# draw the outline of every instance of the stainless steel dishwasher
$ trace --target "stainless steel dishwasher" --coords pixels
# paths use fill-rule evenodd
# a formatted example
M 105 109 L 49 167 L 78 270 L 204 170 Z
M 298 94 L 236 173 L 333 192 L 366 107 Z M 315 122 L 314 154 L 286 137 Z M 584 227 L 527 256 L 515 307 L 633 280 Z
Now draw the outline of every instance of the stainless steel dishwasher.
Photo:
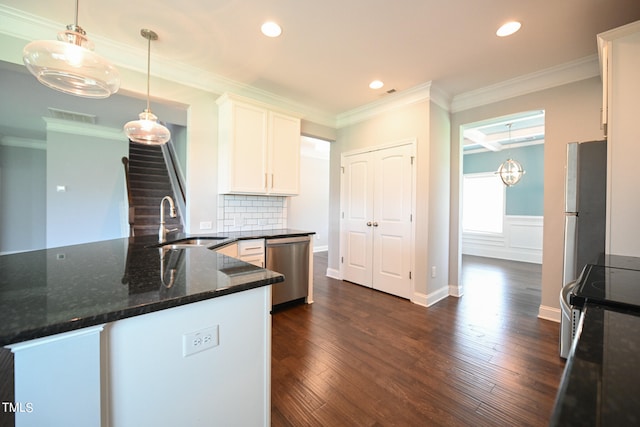
M 303 236 L 301 237 L 273 238 L 266 240 L 266 269 L 274 271 L 283 274 L 285 278 L 284 282 L 276 284 L 272 286 L 272 306 L 305 298 L 308 296 L 309 274 L 309 262 L 310 236 Z

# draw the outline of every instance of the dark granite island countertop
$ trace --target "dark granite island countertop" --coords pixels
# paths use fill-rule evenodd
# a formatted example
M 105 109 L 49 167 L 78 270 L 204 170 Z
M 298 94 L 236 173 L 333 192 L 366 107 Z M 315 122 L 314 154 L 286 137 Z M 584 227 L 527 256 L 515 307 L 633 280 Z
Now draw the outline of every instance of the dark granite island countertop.
M 227 232 L 217 232 L 206 234 L 197 234 L 193 235 L 181 233 L 173 233 L 168 236 L 168 240 L 180 240 L 194 237 L 215 238 L 208 247 L 214 249 L 236 242 L 243 240 L 260 239 L 270 239 L 309 236 L 316 234 L 315 232 L 295 229 L 275 229 L 271 230 L 254 230 Z
M 582 320 L 582 327 L 570 353 L 557 397 L 550 426 L 628 426 L 640 424 L 640 370 L 637 365 L 640 360 L 640 313 L 621 309 L 613 309 L 594 304 L 587 303 Z
M 219 254 L 203 247 L 180 249 L 165 249 L 154 247 L 158 239 L 154 236 L 118 239 L 0 256 L 0 346 L 6 345 L 100 324 L 273 284 L 283 281 L 282 275 Z

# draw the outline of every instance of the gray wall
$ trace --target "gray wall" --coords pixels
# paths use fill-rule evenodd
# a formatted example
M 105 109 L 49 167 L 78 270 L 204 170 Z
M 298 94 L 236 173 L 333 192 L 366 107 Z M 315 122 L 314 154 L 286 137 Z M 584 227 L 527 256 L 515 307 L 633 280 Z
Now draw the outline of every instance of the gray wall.
M 564 212 L 564 172 L 566 153 L 566 143 L 571 142 L 603 139 L 603 134 L 600 125 L 600 112 L 602 97 L 602 85 L 599 77 L 596 77 L 512 98 L 499 102 L 458 112 L 452 115 L 452 162 L 451 181 L 452 185 L 451 210 L 451 226 L 450 279 L 452 284 L 459 284 L 460 246 L 459 220 L 460 210 L 461 145 L 460 129 L 463 125 L 530 110 L 545 110 L 544 187 L 544 219 L 541 316 L 551 312 L 559 318 L 559 295 L 562 284 L 562 267 Z
M 449 239 L 449 211 L 450 133 L 449 114 L 428 98 L 411 104 L 388 110 L 362 121 L 342 127 L 338 131 L 336 143 L 332 144 L 331 157 L 329 263 L 329 269 L 340 270 L 340 170 L 341 154 L 354 150 L 383 145 L 408 139 L 416 139 L 416 205 L 414 253 L 415 257 L 414 288 L 417 297 L 437 294 L 447 287 L 447 270 Z M 428 273 L 433 265 L 440 273 L 434 278 Z
M 47 235 L 47 247 L 53 247 L 118 238 L 127 236 L 127 200 L 123 168 L 121 158 L 128 155 L 128 142 L 118 129 L 116 134 L 119 139 L 111 139 L 106 136 L 92 136 L 85 134 L 74 134 L 49 129 L 47 133 L 47 207 L 46 211 Z M 65 186 L 66 192 L 57 191 L 57 186 Z
M 46 175 L 46 153 L 45 149 L 0 145 L 0 253 L 7 253 L 44 248 L 46 244 L 46 230 L 45 223 L 46 201 L 45 191 Z

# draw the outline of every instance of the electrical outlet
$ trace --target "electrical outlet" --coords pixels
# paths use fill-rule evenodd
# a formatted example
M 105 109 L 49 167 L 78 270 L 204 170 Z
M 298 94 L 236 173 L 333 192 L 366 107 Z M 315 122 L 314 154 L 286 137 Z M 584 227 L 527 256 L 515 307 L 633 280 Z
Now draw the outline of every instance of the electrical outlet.
M 436 266 L 432 266 L 431 271 L 431 277 L 434 278 L 436 277 Z
M 201 221 L 200 224 L 200 230 L 208 230 L 212 229 L 212 221 Z
M 215 325 L 195 332 L 187 333 L 183 335 L 183 358 L 199 352 L 215 347 L 219 345 L 219 325 Z

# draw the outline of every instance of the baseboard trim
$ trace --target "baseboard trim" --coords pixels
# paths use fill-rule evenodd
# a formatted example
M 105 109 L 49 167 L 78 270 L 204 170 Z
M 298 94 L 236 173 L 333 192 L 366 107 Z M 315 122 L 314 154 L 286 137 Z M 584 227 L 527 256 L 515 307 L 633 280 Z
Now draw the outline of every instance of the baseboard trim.
M 328 245 L 324 245 L 322 246 L 314 246 L 313 252 L 315 253 L 320 252 L 328 251 Z
M 561 313 L 560 309 L 552 307 L 540 305 L 539 309 L 538 318 L 555 322 L 560 324 L 561 318 Z
M 449 295 L 451 296 L 458 297 L 458 298 L 463 296 L 463 287 L 461 286 L 453 285 L 449 285 Z
M 327 268 L 326 272 L 326 276 L 333 279 L 342 280 L 342 278 L 339 270 L 334 269 L 330 268 Z
M 411 302 L 425 307 L 429 307 L 446 298 L 449 296 L 449 288 L 450 287 L 446 286 L 436 291 L 429 294 L 414 292 L 413 299 L 412 297 Z

